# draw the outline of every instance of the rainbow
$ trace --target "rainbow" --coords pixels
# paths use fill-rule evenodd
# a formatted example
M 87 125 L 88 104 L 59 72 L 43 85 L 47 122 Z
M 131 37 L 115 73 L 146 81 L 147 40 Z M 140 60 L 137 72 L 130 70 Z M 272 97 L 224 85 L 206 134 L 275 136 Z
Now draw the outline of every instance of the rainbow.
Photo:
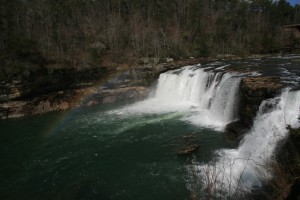
M 45 139 L 46 138 L 51 137 L 51 136 L 56 134 L 57 133 L 62 129 L 70 124 L 77 112 L 77 111 L 78 110 L 74 108 L 79 108 L 83 106 L 86 101 L 98 90 L 103 88 L 103 86 L 110 82 L 110 81 L 119 77 L 126 71 L 129 69 L 122 69 L 124 70 L 113 71 L 108 74 L 105 78 L 103 78 L 98 81 L 92 86 L 82 89 L 75 95 L 73 101 L 72 99 L 71 105 L 68 109 L 61 111 L 61 113 L 55 117 L 55 118 L 52 123 L 49 124 L 45 129 L 43 134 Z

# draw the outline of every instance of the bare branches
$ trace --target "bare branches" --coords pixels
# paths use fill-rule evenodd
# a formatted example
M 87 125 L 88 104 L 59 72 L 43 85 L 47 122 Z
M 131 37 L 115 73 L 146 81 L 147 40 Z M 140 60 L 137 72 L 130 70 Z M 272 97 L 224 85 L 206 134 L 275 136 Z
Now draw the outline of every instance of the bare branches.
M 287 5 L 273 4 L 268 1 L 257 1 L 250 3 L 235 1 L 175 0 L 151 1 L 95 0 L 39 1 L 35 0 L 27 1 L 16 0 L 13 5 L 9 0 L 5 0 L 1 6 L 0 21 L 0 42 L 2 51 L 9 55 L 8 50 L 19 47 L 11 47 L 9 42 L 19 38 L 23 38 L 34 41 L 39 44 L 37 50 L 46 58 L 57 62 L 78 63 L 87 63 L 94 64 L 92 52 L 97 52 L 98 60 L 103 60 L 102 57 L 125 62 L 133 59 L 137 62 L 141 58 L 154 58 L 162 61 L 169 57 L 177 58 L 193 56 L 197 57 L 221 54 L 241 54 L 258 53 L 278 51 L 282 41 L 287 41 L 282 36 L 281 25 L 291 21 L 297 21 L 299 17 L 297 9 Z M 280 6 L 291 13 L 288 21 L 277 17 L 282 15 Z M 100 49 L 90 48 L 92 44 L 101 42 L 105 47 Z M 90 59 L 86 58 L 86 54 L 90 54 Z M 12 52 L 9 56 L 16 57 Z

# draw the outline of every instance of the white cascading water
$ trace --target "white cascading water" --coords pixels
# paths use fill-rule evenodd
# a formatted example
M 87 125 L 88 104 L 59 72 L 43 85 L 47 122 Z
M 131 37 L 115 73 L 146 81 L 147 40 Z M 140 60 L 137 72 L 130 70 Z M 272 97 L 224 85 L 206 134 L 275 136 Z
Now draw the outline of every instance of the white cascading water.
M 225 191 L 229 196 L 251 190 L 253 187 L 260 186 L 262 180 L 267 180 L 271 177 L 270 164 L 271 160 L 278 142 L 286 137 L 288 131 L 286 127 L 289 125 L 294 128 L 298 128 L 300 124 L 298 119 L 299 115 L 300 101 L 300 91 L 292 91 L 284 90 L 280 97 L 263 101 L 260 107 L 252 129 L 250 131 L 244 138 L 237 149 L 225 150 L 217 151 L 218 157 L 216 162 L 204 165 L 195 165 L 193 170 L 197 172 L 198 176 L 205 186 L 215 193 L 220 194 Z
M 290 125 L 295 128 L 300 126 L 298 118 L 299 114 L 300 100 L 300 91 L 294 91 L 284 90 L 280 97 L 263 101 L 260 107 L 252 128 L 242 141 L 237 149 L 225 149 L 217 151 L 216 160 L 208 164 L 196 164 L 189 167 L 190 171 L 192 177 L 197 177 L 196 181 L 203 182 L 204 186 L 203 190 L 210 191 L 218 194 L 231 196 L 240 192 L 248 191 L 257 186 L 261 186 L 261 180 L 270 178 L 271 174 L 268 167 L 274 153 L 278 141 L 284 139 L 288 131 L 285 126 Z M 173 112 L 184 113 L 182 119 L 199 126 L 211 127 L 215 129 L 222 130 L 229 122 L 237 120 L 237 109 L 239 101 L 239 94 L 240 74 L 217 72 L 196 66 L 188 66 L 181 69 L 167 72 L 160 75 L 155 93 L 152 97 L 128 107 L 114 111 L 114 114 L 126 115 L 129 114 L 151 114 Z
M 237 116 L 236 110 L 234 107 L 238 102 L 238 95 L 240 78 L 235 76 L 237 74 L 230 73 L 207 71 L 199 66 L 188 66 L 181 69 L 167 72 L 160 75 L 154 96 L 144 101 L 136 103 L 131 106 L 118 110 L 116 114 L 134 114 L 178 112 L 186 113 L 182 119 L 196 125 L 210 127 L 220 130 L 224 128 L 228 122 L 236 120 Z

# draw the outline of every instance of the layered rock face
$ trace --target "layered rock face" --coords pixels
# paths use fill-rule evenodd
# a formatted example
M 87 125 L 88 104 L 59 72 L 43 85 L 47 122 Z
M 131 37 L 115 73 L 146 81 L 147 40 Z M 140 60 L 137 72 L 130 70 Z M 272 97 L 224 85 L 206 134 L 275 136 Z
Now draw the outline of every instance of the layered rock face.
M 255 116 L 256 117 L 259 107 L 264 100 L 275 97 L 280 94 L 281 89 L 285 86 L 281 81 L 280 77 L 245 77 L 241 79 L 240 90 L 240 95 L 239 100 L 240 99 L 238 107 L 239 113 L 239 120 L 228 124 L 225 129 L 227 136 L 234 139 L 241 137 L 245 133 L 252 127 Z
M 129 72 L 110 71 L 103 68 L 89 68 L 87 69 L 78 70 L 72 69 L 56 69 L 52 71 L 37 71 L 39 72 L 24 75 L 20 75 L 13 80 L 0 82 L 0 119 L 13 118 L 38 114 L 43 114 L 48 112 L 65 110 L 79 106 L 89 106 L 104 103 L 113 103 L 119 101 L 130 101 L 139 100 L 146 97 L 149 91 L 148 87 L 143 87 L 140 80 L 134 80 Z M 112 78 L 115 72 L 120 75 L 116 78 Z
M 32 99 L 11 101 L 8 101 L 0 104 L 0 118 L 2 119 L 19 117 L 46 113 L 56 111 L 61 111 L 80 106 L 89 106 L 98 104 L 113 103 L 119 101 L 133 101 L 138 100 L 144 98 L 148 95 L 149 89 L 146 87 L 131 87 L 115 89 L 107 90 L 100 90 L 95 87 L 90 87 L 86 88 L 80 89 L 55 92 L 48 94 L 38 96 Z
M 132 102 L 136 100 L 140 100 L 146 97 L 150 91 L 150 86 L 159 76 L 163 72 L 191 64 L 199 63 L 201 60 L 193 59 L 189 59 L 183 61 L 163 63 L 154 65 L 150 64 L 128 69 L 118 68 L 112 69 L 104 67 L 90 67 L 78 69 L 62 67 L 42 67 L 34 71 L 30 71 L 26 70 L 22 73 L 18 74 L 11 80 L 0 82 L 0 119 L 12 118 L 45 113 L 55 111 L 65 110 L 79 106 L 89 106 L 99 104 L 112 103 L 122 101 L 127 101 Z
M 110 70 L 104 67 L 96 68 L 87 68 L 79 70 L 73 69 L 64 69 L 42 70 L 32 73 L 24 73 L 13 80 L 0 82 L 0 118 L 3 119 L 45 113 L 53 111 L 65 110 L 71 108 L 82 105 L 87 105 L 87 106 L 104 103 L 112 103 L 120 101 L 130 101 L 139 100 L 145 98 L 150 91 L 149 86 L 156 81 L 161 73 L 184 66 L 201 62 L 201 60 L 193 59 L 189 59 L 184 61 L 165 63 L 153 66 L 151 65 L 136 67 L 129 70 Z M 279 77 L 244 77 L 241 82 L 240 89 L 240 105 L 239 111 L 240 119 L 239 123 L 228 126 L 231 131 L 239 129 L 238 132 L 245 129 L 243 126 L 250 127 L 262 101 L 276 96 L 284 86 Z M 240 71 L 240 69 L 233 69 L 229 68 L 228 70 L 235 71 Z M 88 97 L 83 100 L 82 97 Z
M 241 96 L 240 107 L 239 113 L 240 111 L 240 118 L 243 123 L 249 128 L 251 127 L 253 123 L 253 119 L 255 118 L 257 112 L 262 101 L 270 98 L 274 98 L 276 95 L 280 94 L 281 89 L 285 86 L 284 85 L 281 81 L 280 77 L 246 77 L 242 79 L 241 84 L 240 92 Z

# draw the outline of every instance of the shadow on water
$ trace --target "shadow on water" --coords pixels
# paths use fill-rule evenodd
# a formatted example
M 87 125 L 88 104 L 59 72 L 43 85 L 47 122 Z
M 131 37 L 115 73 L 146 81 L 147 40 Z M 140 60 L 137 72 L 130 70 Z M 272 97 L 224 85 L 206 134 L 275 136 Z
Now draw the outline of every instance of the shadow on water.
M 107 109 L 102 106 L 77 110 L 67 119 L 61 120 L 67 113 L 52 113 L 47 115 L 0 121 L 1 133 L 0 139 L 1 147 L 0 169 L 1 179 L 1 199 L 146 199 L 189 199 L 190 194 L 186 186 L 186 167 L 192 158 L 197 157 L 198 161 L 205 162 L 209 160 L 215 150 L 219 148 L 232 147 L 236 145 L 224 139 L 223 135 L 210 129 L 204 129 L 190 125 L 180 119 L 181 115 L 175 113 L 142 115 L 125 117 L 108 114 Z M 176 150 L 189 144 L 197 144 L 201 147 L 191 155 L 177 155 Z
M 239 142 L 229 140 L 219 131 L 209 128 L 203 128 L 208 126 L 199 126 L 198 122 L 204 124 L 215 123 L 215 118 L 209 119 L 204 116 L 193 118 L 186 112 L 201 113 L 193 104 L 183 107 L 175 107 L 181 104 L 176 104 L 165 112 L 157 112 L 157 106 L 155 101 L 148 103 L 155 112 L 143 113 L 143 106 L 137 107 L 137 113 L 126 113 L 122 105 L 100 106 L 76 109 L 66 113 L 51 113 L 45 115 L 0 121 L 0 199 L 120 199 L 124 200 L 141 199 L 147 200 L 158 199 L 195 199 L 195 191 L 201 191 L 201 185 L 193 185 L 193 180 L 198 180 L 199 177 L 190 177 L 189 167 L 196 163 L 205 165 L 219 156 L 217 152 L 222 149 L 232 149 L 237 148 Z M 189 88 L 175 88 L 186 97 L 192 97 L 192 103 L 199 100 L 194 92 L 198 88 L 202 76 L 212 83 L 204 82 L 203 93 L 208 97 L 202 106 L 208 106 L 208 110 L 216 113 L 210 116 L 220 117 L 221 122 L 228 122 L 227 117 L 215 112 L 223 113 L 223 106 L 234 110 L 234 104 L 227 105 L 228 99 L 220 98 L 229 94 L 233 86 L 238 85 L 233 81 L 229 82 L 223 81 L 225 87 L 229 92 L 216 98 L 221 104 L 212 104 L 213 110 L 209 110 L 211 99 L 219 95 L 215 89 L 220 85 L 220 80 L 227 76 L 208 73 L 199 66 L 192 70 L 182 69 L 173 74 L 166 74 L 165 78 L 169 79 L 171 88 L 180 81 Z M 254 59 L 211 64 L 203 67 L 218 68 L 217 71 L 222 71 L 224 66 L 233 65 L 260 70 L 263 65 L 265 75 L 282 75 L 287 81 L 294 82 L 299 76 L 299 58 L 287 59 L 269 58 L 271 59 Z M 175 94 L 166 97 L 169 88 L 161 88 L 162 97 L 166 99 L 166 108 L 176 96 L 178 103 L 182 103 L 182 96 Z M 182 151 L 193 149 L 186 155 L 178 155 L 178 149 Z M 186 79 L 192 79 L 194 83 L 187 83 Z M 237 80 L 234 76 L 231 80 Z

